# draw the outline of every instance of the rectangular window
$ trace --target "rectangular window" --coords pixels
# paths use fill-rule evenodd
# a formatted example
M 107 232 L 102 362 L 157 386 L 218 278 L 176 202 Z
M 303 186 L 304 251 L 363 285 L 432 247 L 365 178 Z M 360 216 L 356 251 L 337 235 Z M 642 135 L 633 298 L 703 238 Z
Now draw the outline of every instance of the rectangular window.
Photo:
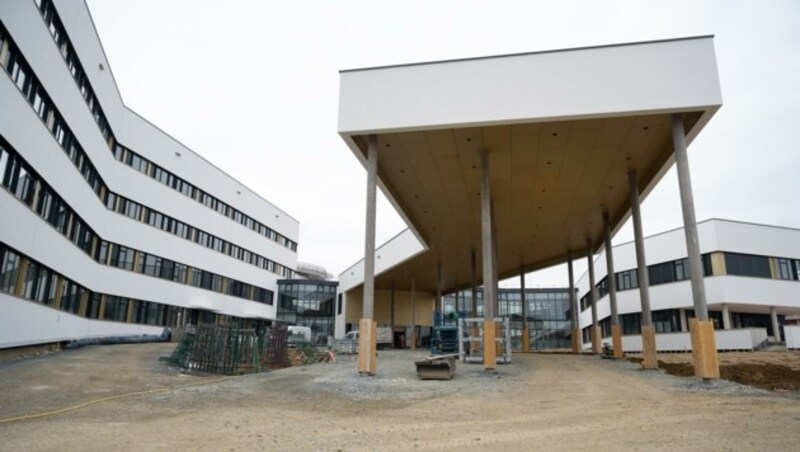
M 32 300 L 34 299 L 36 292 L 37 285 L 39 281 L 38 277 L 40 268 L 38 263 L 34 262 L 29 262 L 25 276 L 23 282 L 23 297 Z
M 106 301 L 106 305 L 104 313 L 104 319 L 107 320 L 120 321 L 124 322 L 127 321 L 127 313 L 129 300 L 126 298 L 114 296 L 107 296 Z
M 80 307 L 80 299 L 81 295 L 84 290 L 82 287 L 69 280 L 65 280 L 60 306 L 61 310 L 73 313 L 77 313 Z
M 792 260 L 783 258 L 777 258 L 778 275 L 779 279 L 788 280 L 796 280 L 797 274 L 793 268 L 793 264 Z
M 202 287 L 202 280 L 203 272 L 196 268 L 191 268 L 189 278 L 189 283 L 194 286 L 198 287 Z M 209 283 L 210 286 L 210 280 Z
M 673 262 L 667 262 L 659 264 L 648 266 L 649 285 L 655 285 L 673 282 L 676 280 L 675 271 L 675 266 Z
M 20 256 L 7 248 L 2 251 L 2 256 L 0 256 L 0 290 L 11 294 L 15 293 L 17 280 L 20 268 Z
M 162 258 L 148 254 L 143 258 L 143 273 L 150 276 L 160 276 L 162 263 Z
M 162 259 L 160 270 L 158 274 L 159 278 L 170 280 L 173 278 L 175 262 L 167 259 Z
M 98 319 L 99 317 L 101 301 L 101 294 L 95 293 L 90 293 L 86 313 L 86 317 L 90 319 Z
M 731 275 L 750 276 L 767 278 L 771 278 L 770 266 L 768 257 L 734 253 L 728 253 L 724 253 L 727 274 Z
M 184 283 L 186 282 L 187 266 L 183 264 L 175 262 L 174 272 L 172 278 L 172 280 L 177 282 Z M 188 283 L 192 284 L 191 281 Z

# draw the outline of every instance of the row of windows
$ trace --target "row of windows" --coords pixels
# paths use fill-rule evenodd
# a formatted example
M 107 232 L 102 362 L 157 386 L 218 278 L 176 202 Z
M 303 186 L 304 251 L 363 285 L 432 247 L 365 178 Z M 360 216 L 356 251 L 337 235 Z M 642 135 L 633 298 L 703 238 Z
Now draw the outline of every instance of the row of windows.
M 647 267 L 649 286 L 652 286 L 690 279 L 690 272 L 687 258 L 651 265 Z M 617 291 L 621 291 L 635 289 L 639 288 L 639 281 L 637 268 L 614 273 Z M 705 254 L 701 256 L 704 276 L 710 276 L 713 274 L 710 254 Z M 596 284 L 599 299 L 603 297 L 609 292 L 607 275 Z M 591 307 L 591 292 L 589 292 L 580 299 L 581 311 L 585 310 Z
M 285 277 L 289 277 L 293 274 L 290 268 L 219 238 L 122 196 L 110 192 L 92 163 L 36 78 L 0 23 L 0 40 L 5 51 L 5 61 L 0 61 L 22 93 L 32 106 L 41 105 L 37 111 L 45 112 L 40 117 L 78 170 L 96 194 L 105 204 L 107 208 L 185 239 L 193 241 L 201 245 L 240 260 Z
M 165 326 L 168 311 L 176 311 L 180 308 L 159 303 L 101 294 L 91 291 L 36 261 L 32 260 L 0 242 L 0 291 L 67 312 L 89 318 L 161 326 Z
M 657 333 L 683 332 L 679 309 L 652 310 L 652 318 L 653 326 Z M 771 317 L 767 314 L 736 313 L 732 311 L 730 318 L 732 328 L 767 328 L 767 335 L 773 335 Z M 623 335 L 641 335 L 641 313 L 636 313 L 623 314 L 619 316 Z M 722 312 L 718 311 L 708 311 L 709 318 L 714 324 L 714 328 L 718 330 L 724 327 Z M 601 329 L 602 337 L 611 337 L 611 317 L 606 317 L 599 322 Z M 591 325 L 582 329 L 584 342 L 591 342 L 590 331 Z M 686 309 L 685 313 L 687 325 L 689 320 L 695 317 L 694 310 Z M 779 325 L 785 324 L 785 316 L 778 316 Z
M 726 252 L 723 254 L 725 262 L 725 273 L 729 275 L 772 278 L 772 274 L 769 257 L 765 256 Z M 648 266 L 648 277 L 650 286 L 666 283 L 691 279 L 687 258 Z M 788 258 L 776 258 L 777 279 L 799 281 L 800 277 L 800 260 Z M 639 288 L 637 269 L 621 271 L 615 274 L 618 291 Z M 702 259 L 704 277 L 713 275 L 710 254 L 703 254 Z M 607 277 L 602 280 L 596 285 L 600 299 L 608 293 Z M 581 300 L 581 309 L 585 310 L 591 306 L 591 294 L 587 293 Z
M 141 273 L 230 295 L 272 305 L 272 292 L 268 290 L 196 268 L 190 268 L 186 265 L 117 244 L 102 240 L 50 186 L 34 170 L 0 135 L 0 177 L 4 187 L 79 248 L 99 263 Z
M 554 320 L 570 320 L 569 293 L 567 289 L 556 290 L 528 289 L 525 293 L 525 299 L 527 303 L 529 321 Z M 500 290 L 497 294 L 498 301 L 497 312 L 499 316 L 510 316 L 514 318 L 522 316 L 522 310 L 521 295 L 519 290 Z M 464 312 L 467 316 L 471 315 L 472 303 L 472 297 L 471 290 L 466 290 L 457 293 L 449 294 L 443 297 L 445 317 L 452 317 L 455 312 Z M 479 316 L 483 315 L 483 292 L 480 288 L 477 293 L 477 310 Z
M 297 251 L 297 243 L 291 240 L 218 199 L 194 186 L 132 151 L 118 144 L 102 109 L 96 97 L 86 74 L 68 37 L 65 29 L 51 0 L 34 0 L 38 7 L 44 21 L 65 61 L 101 132 L 116 159 L 197 201 L 211 209 L 229 218 L 293 251 Z
M 117 160 L 124 163 L 138 171 L 191 198 L 222 215 L 227 217 L 265 237 L 293 251 L 297 251 L 297 243 L 279 233 L 213 196 L 205 192 L 129 149 L 117 143 L 113 150 L 113 154 Z
M 65 29 L 53 5 L 52 0 L 34 0 L 38 7 L 47 28 L 54 40 L 58 49 L 66 63 L 69 71 L 77 84 L 79 90 L 87 105 L 105 140 L 113 144 L 113 133 L 85 72 L 80 62 L 74 47 L 66 34 Z

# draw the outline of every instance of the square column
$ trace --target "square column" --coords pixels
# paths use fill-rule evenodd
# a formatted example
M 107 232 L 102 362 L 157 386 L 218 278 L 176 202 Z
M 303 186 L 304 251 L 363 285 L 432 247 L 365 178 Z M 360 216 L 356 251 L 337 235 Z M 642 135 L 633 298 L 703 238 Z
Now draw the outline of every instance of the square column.
M 365 240 L 365 254 L 362 317 L 359 322 L 359 343 L 358 372 L 374 376 L 376 372 L 377 349 L 376 344 L 376 325 L 373 319 L 374 313 L 374 286 L 375 264 L 375 236 L 376 212 L 377 160 L 377 136 L 373 134 L 368 136 L 367 169 L 367 194 Z
M 715 342 L 713 322 L 709 320 L 705 292 L 702 263 L 699 248 L 696 220 L 684 129 L 682 114 L 672 114 L 671 118 L 674 152 L 679 183 L 679 187 L 683 216 L 692 291 L 696 320 L 690 323 L 690 329 L 695 328 L 692 335 L 692 345 L 695 364 L 695 375 L 704 379 L 719 379 L 719 367 Z

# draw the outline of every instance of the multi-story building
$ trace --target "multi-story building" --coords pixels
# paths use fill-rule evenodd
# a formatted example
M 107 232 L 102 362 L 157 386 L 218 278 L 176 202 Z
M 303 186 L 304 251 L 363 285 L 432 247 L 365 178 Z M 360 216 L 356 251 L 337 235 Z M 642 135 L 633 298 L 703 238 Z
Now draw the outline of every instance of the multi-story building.
M 698 223 L 699 245 L 703 263 L 705 291 L 711 320 L 717 332 L 717 348 L 752 348 L 767 339 L 781 341 L 786 318 L 800 314 L 800 230 L 790 228 L 718 219 L 711 219 Z M 658 334 L 656 344 L 659 350 L 673 350 L 688 346 L 688 333 L 688 322 L 694 315 L 684 233 L 683 229 L 676 229 L 648 237 L 644 241 L 653 325 Z M 623 338 L 628 336 L 637 340 L 623 341 L 626 350 L 635 351 L 641 347 L 640 338 L 641 306 L 635 247 L 633 241 L 613 247 L 618 309 Z M 594 257 L 598 291 L 597 315 L 604 339 L 611 336 L 610 307 L 605 251 Z M 580 296 L 579 320 L 585 348 L 590 342 L 589 329 L 592 323 L 589 275 L 585 273 L 577 283 Z M 728 330 L 739 330 L 746 341 L 728 340 Z M 743 329 L 756 329 L 761 331 L 750 336 Z
M 298 221 L 124 106 L 85 2 L 46 0 L 12 0 L 0 2 L 0 182 L 0 349 L 98 336 L 160 332 L 163 326 L 245 319 L 276 319 L 275 295 L 278 279 L 292 277 L 297 260 Z

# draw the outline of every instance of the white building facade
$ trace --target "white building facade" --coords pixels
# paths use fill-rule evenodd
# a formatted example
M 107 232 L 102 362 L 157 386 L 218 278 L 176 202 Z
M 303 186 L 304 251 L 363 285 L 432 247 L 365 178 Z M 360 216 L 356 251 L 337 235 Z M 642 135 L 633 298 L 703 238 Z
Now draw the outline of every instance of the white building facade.
M 718 219 L 711 219 L 698 223 L 699 243 L 703 263 L 705 288 L 710 318 L 714 321 L 718 350 L 747 350 L 756 348 L 766 341 L 784 341 L 786 317 L 800 315 L 800 230 L 788 228 Z M 694 315 L 686 252 L 684 229 L 676 229 L 648 237 L 644 240 L 649 282 L 649 290 L 653 321 L 657 335 L 656 345 L 659 351 L 683 351 L 691 349 L 688 322 Z M 625 351 L 641 351 L 640 323 L 641 309 L 635 247 L 633 241 L 613 247 L 618 307 Z M 610 297 L 608 292 L 605 250 L 594 257 L 596 284 L 600 297 L 597 304 L 598 317 L 604 341 L 610 337 Z M 584 347 L 590 347 L 589 328 L 592 324 L 588 274 L 584 274 L 577 282 L 579 297 L 579 320 Z
M 85 2 L 54 0 L 15 0 L 0 2 L 0 171 L 0 349 L 99 336 L 158 333 L 166 326 L 234 320 L 275 320 L 277 279 L 292 277 L 297 261 L 299 222 L 124 106 Z

